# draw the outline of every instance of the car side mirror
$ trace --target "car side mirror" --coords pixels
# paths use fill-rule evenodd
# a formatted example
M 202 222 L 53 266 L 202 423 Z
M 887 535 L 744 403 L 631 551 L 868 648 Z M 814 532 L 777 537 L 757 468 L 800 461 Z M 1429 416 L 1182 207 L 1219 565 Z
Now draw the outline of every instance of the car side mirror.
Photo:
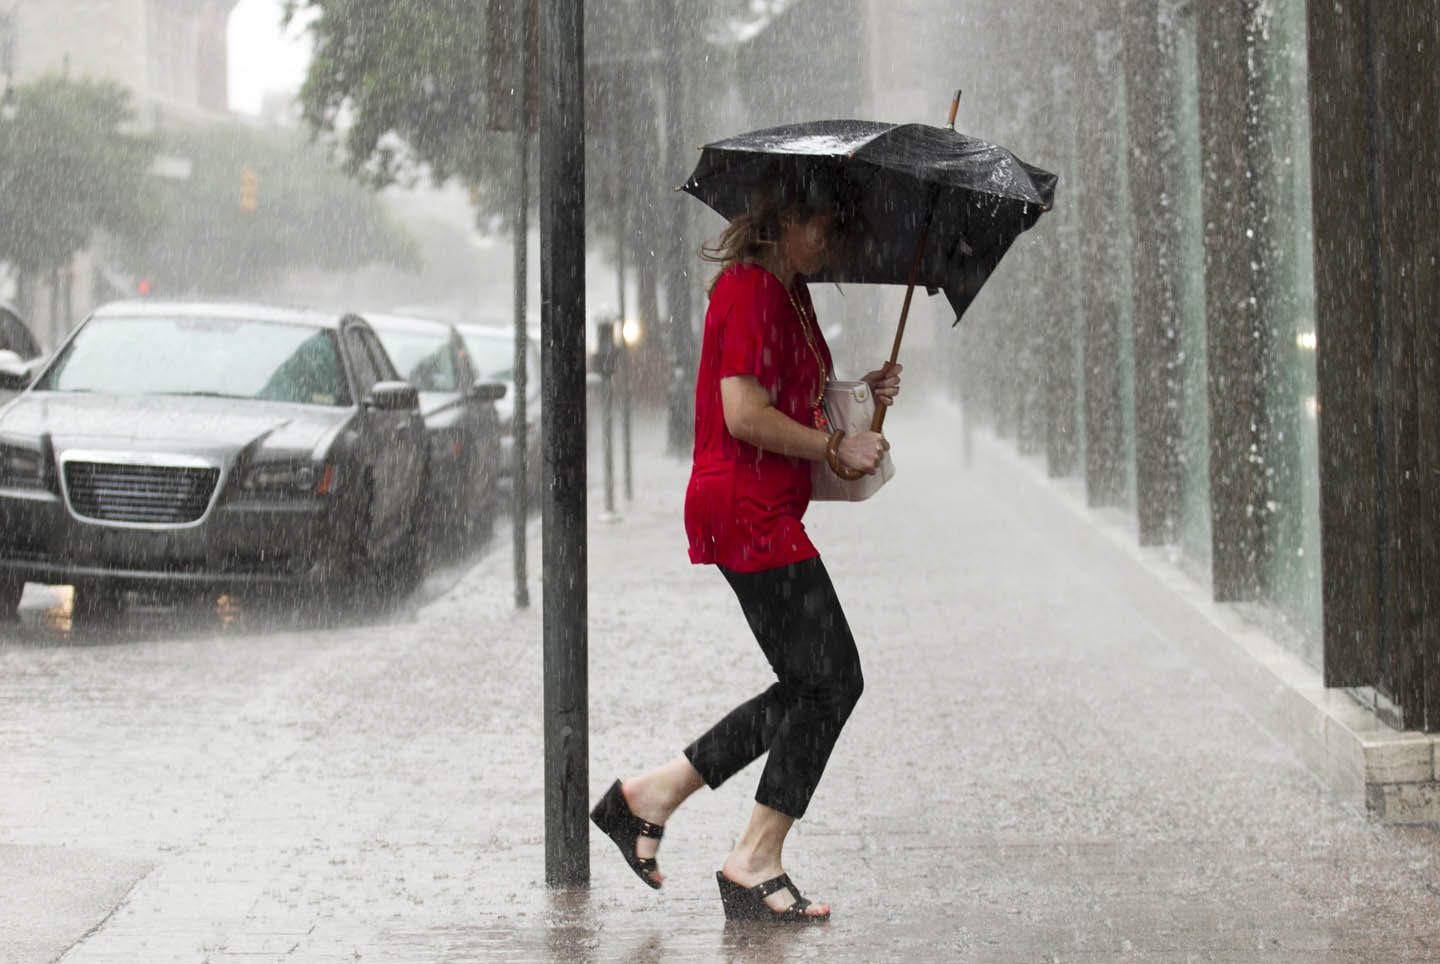
M 31 367 L 21 359 L 16 352 L 5 350 L 0 350 L 0 390 L 11 391 L 20 391 L 28 387 L 33 377 Z
M 478 380 L 473 385 L 471 391 L 471 397 L 482 402 L 492 402 L 500 400 L 507 394 L 508 388 L 505 384 Z
M 399 411 L 417 409 L 419 402 L 418 390 L 408 383 L 400 381 L 383 381 L 375 384 L 362 403 L 365 407 L 383 411 Z

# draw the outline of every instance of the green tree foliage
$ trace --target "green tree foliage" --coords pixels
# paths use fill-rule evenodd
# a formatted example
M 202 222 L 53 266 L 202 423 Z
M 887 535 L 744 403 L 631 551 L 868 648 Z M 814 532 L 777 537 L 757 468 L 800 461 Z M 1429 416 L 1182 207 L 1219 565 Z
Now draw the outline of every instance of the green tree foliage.
M 348 172 L 376 186 L 410 182 L 427 173 L 438 184 L 456 176 L 483 189 L 507 169 L 512 153 L 509 138 L 496 138 L 488 129 L 485 4 L 482 0 L 428 0 L 423 4 L 370 0 L 286 0 L 286 22 L 304 13 L 314 15 L 309 27 L 314 37 L 314 56 L 300 96 L 304 118 L 314 129 L 343 137 L 343 163 Z
M 133 119 L 129 93 L 120 86 L 107 82 L 75 81 L 51 75 L 15 88 L 13 117 L 0 121 L 0 259 L 28 274 L 65 266 L 86 245 L 98 228 L 121 238 L 135 238 L 152 229 L 157 221 L 146 174 L 156 150 L 151 141 L 124 132 Z
M 151 280 L 155 293 L 245 294 L 263 292 L 270 281 L 292 269 L 348 270 L 379 262 L 413 269 L 418 267 L 417 246 L 388 216 L 378 198 L 347 178 L 327 162 L 324 152 L 300 134 L 223 125 L 170 129 L 160 135 L 163 154 L 189 159 L 190 177 L 162 181 L 156 191 L 165 216 L 164 227 L 116 254 L 135 275 Z M 246 208 L 246 177 L 253 178 L 253 209 Z
M 495 114 L 506 115 L 508 106 L 492 104 L 492 66 L 486 56 L 500 46 L 512 55 L 521 47 L 521 0 L 428 0 L 424 3 L 398 3 L 393 0 L 285 0 L 286 22 L 306 21 L 314 41 L 314 55 L 300 97 L 304 119 L 315 130 L 338 138 L 347 171 L 378 186 L 411 182 L 427 173 L 437 184 L 456 176 L 470 185 L 481 215 L 503 212 L 513 186 L 515 153 L 512 136 L 489 128 Z M 610 0 L 587 10 L 587 102 L 588 167 L 613 173 L 627 167 L 615 142 L 624 134 L 640 140 L 638 158 L 653 163 L 657 148 L 645 138 L 657 136 L 655 96 L 626 96 L 624 90 L 654 85 L 663 44 L 658 21 L 682 15 L 678 33 L 702 48 L 756 13 L 757 0 Z M 601 179 L 586 177 L 589 199 L 601 221 L 613 222 L 611 193 L 596 189 Z M 509 10 L 509 22 L 490 25 L 486 17 L 497 8 Z M 760 0 L 761 12 L 783 10 L 788 0 Z M 503 42 L 492 45 L 489 30 L 504 30 Z M 496 71 L 515 83 L 513 64 Z M 531 64 L 532 83 L 540 79 L 540 65 Z

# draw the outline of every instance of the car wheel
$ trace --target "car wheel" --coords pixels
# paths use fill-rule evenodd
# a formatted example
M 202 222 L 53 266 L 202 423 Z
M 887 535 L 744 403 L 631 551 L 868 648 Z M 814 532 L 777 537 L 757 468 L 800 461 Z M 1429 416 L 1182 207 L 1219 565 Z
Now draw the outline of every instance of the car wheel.
M 493 536 L 496 519 L 498 498 L 492 490 L 480 493 L 475 500 L 469 530 L 469 543 L 473 545 L 487 543 Z
M 405 519 L 398 523 L 399 532 L 395 534 L 387 551 L 378 558 L 370 555 L 363 539 L 352 557 L 354 561 L 351 591 L 360 586 L 366 587 L 368 601 L 383 608 L 393 605 L 416 588 L 422 579 L 427 544 L 425 524 L 428 513 L 421 510 L 429 482 L 428 469 L 421 477 Z
M 126 598 L 124 590 L 114 584 L 106 583 L 95 583 L 76 586 L 71 612 L 73 620 L 84 626 L 95 625 L 107 625 L 115 622 L 123 615 L 126 605 Z
M 420 478 L 416 497 L 411 507 L 404 531 L 396 546 L 386 567 L 389 584 L 387 588 L 395 599 L 414 590 L 422 580 L 433 528 L 429 523 L 429 512 L 425 511 L 426 495 L 430 490 L 430 476 L 428 465 Z
M 24 589 L 24 582 L 8 576 L 0 577 L 0 625 L 17 622 L 18 617 L 18 608 Z
M 370 583 L 376 591 L 372 599 L 383 608 L 395 605 L 417 589 L 424 577 L 426 550 L 426 543 L 417 525 L 412 525 L 396 543 L 380 565 L 376 566 L 370 573 Z
M 371 532 L 371 514 L 373 507 L 373 484 L 368 475 L 362 483 L 362 493 L 359 497 L 359 503 L 348 517 L 344 534 L 344 547 L 340 550 L 335 564 L 319 594 L 322 605 L 333 614 L 352 608 L 363 595 L 363 587 L 371 571 L 371 560 L 367 551 Z
M 466 505 L 466 548 L 488 542 L 492 538 L 496 519 L 500 508 L 500 491 L 496 481 L 500 473 L 498 460 L 487 463 L 472 474 Z

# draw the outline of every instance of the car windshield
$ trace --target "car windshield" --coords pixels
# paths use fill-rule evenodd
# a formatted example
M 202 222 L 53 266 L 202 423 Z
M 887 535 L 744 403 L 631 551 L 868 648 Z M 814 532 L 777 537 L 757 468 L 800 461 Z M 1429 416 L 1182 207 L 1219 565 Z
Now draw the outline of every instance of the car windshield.
M 396 368 L 409 383 L 419 391 L 451 392 L 458 391 L 458 381 L 450 342 L 447 334 L 377 329 L 377 334 Z
M 481 380 L 504 382 L 513 381 L 515 342 L 515 336 L 508 334 L 468 331 L 462 331 L 462 339 Z M 532 351 L 527 361 L 533 371 L 538 371 L 534 355 Z
M 73 339 L 37 385 L 39 390 L 136 394 L 218 396 L 332 406 L 350 404 L 348 392 L 333 333 L 318 326 L 245 319 L 217 318 L 118 317 L 92 319 Z

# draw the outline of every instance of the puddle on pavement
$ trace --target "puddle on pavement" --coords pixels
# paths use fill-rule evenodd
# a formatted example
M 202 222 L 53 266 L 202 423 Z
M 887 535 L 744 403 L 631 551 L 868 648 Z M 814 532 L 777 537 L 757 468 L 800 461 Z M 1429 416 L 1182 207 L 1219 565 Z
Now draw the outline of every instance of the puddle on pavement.
M 397 622 L 412 619 L 417 608 L 447 592 L 480 560 L 492 550 L 493 542 L 488 541 L 467 551 L 448 554 L 432 560 L 419 584 L 395 595 L 368 585 L 337 605 L 322 599 L 319 592 L 256 590 L 249 593 L 192 591 L 159 595 L 129 592 L 99 614 L 83 614 L 74 586 L 28 583 L 20 600 L 17 622 L 0 626 L 0 645 L 104 645 L 162 638 L 176 639 L 289 631 L 298 628 L 325 628 L 348 625 Z

